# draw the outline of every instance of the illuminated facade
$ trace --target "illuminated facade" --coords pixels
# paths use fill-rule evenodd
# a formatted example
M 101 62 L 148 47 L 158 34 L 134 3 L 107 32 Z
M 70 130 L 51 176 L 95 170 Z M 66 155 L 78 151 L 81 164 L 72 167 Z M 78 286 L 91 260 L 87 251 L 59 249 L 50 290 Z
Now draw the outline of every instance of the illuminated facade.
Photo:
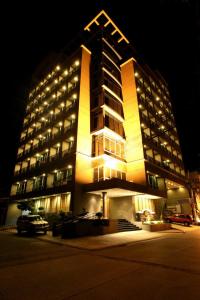
M 134 221 L 136 212 L 148 209 L 159 212 L 166 203 L 171 207 L 180 204 L 183 210 L 189 209 L 183 162 L 168 90 L 165 80 L 137 58 L 128 40 L 105 12 L 101 11 L 84 29 L 76 48 L 68 55 L 62 54 L 55 64 L 30 92 L 18 152 L 13 183 L 11 191 L 11 201 L 22 201 L 30 199 L 34 200 L 37 208 L 43 206 L 46 212 L 72 211 L 77 214 L 84 208 L 89 211 L 94 212 L 103 210 L 105 217 L 114 218 L 124 218 Z M 9 207 L 8 220 L 13 213 L 13 204 Z

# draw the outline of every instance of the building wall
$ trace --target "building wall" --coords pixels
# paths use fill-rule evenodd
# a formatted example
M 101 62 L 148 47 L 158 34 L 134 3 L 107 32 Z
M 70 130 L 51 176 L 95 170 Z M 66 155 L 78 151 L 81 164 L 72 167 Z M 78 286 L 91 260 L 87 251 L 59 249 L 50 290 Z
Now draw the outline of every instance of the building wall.
M 192 211 L 189 198 L 189 193 L 187 189 L 185 188 L 179 188 L 177 189 L 171 189 L 167 191 L 167 206 L 173 206 L 175 207 L 178 203 L 181 207 L 181 211 L 182 213 L 186 213 L 191 214 Z
M 127 180 L 142 184 L 146 184 L 146 177 L 144 160 L 144 156 L 142 140 L 142 136 L 140 124 L 140 120 L 138 102 L 137 98 L 136 85 L 134 75 L 134 67 L 133 63 L 134 63 L 133 59 L 130 59 L 121 66 L 122 85 L 123 101 L 124 115 L 125 119 L 124 123 L 124 127 L 126 138 L 126 150 L 127 172 Z
M 127 196 L 125 197 L 120 197 L 110 198 L 110 219 L 117 219 L 121 218 L 122 219 L 126 219 L 132 222 L 133 221 L 134 205 L 133 201 L 132 196 Z
M 17 203 L 16 202 L 14 203 L 10 203 L 8 207 L 6 222 L 6 225 L 16 225 L 17 218 L 21 215 L 21 209 L 20 211 L 17 207 Z

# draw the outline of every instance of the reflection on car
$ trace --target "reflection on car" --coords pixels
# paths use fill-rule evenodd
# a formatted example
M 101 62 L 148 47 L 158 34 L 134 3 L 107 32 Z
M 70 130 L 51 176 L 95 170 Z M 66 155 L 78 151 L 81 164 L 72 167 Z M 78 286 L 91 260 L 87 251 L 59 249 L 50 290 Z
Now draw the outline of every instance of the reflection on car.
M 47 221 L 43 219 L 40 215 L 26 215 L 24 216 L 20 216 L 17 220 L 17 230 L 18 234 L 21 234 L 22 230 L 23 231 L 33 234 L 40 231 L 44 232 L 45 235 L 49 227 L 49 225 Z

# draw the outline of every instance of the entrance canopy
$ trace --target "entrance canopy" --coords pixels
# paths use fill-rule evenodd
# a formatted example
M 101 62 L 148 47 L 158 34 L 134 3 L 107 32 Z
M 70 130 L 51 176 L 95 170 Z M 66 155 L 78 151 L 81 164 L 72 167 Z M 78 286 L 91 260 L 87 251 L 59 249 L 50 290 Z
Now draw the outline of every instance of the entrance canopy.
M 133 196 L 142 195 L 148 198 L 155 199 L 162 198 L 166 198 L 166 193 L 163 191 L 152 189 L 151 187 L 147 186 L 140 185 L 135 183 L 122 180 L 121 180 L 117 178 L 107 180 L 89 184 L 87 184 L 83 186 L 84 192 L 100 195 L 102 195 L 102 192 L 106 192 L 108 197 L 112 197 Z

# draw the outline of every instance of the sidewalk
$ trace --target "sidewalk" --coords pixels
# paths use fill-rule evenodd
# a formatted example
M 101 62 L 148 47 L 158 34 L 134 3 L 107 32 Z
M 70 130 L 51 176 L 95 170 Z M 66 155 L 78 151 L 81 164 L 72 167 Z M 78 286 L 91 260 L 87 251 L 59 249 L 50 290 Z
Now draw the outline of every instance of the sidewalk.
M 178 234 L 183 234 L 186 232 L 199 229 L 200 231 L 200 227 L 196 226 L 189 228 L 184 227 L 179 225 L 173 225 L 171 230 L 168 230 L 156 232 L 151 232 L 143 230 L 127 232 L 123 232 L 117 233 L 98 236 L 93 236 L 76 238 L 72 239 L 63 239 L 59 236 L 57 237 L 53 237 L 51 232 L 44 236 L 36 237 L 39 239 L 48 242 L 55 243 L 68 246 L 86 250 L 98 250 L 112 247 L 121 246 L 134 243 L 142 242 L 155 239 L 164 238 L 168 236 L 173 233 Z
M 125 232 L 96 236 L 92 236 L 82 237 L 70 239 L 63 239 L 59 236 L 55 237 L 52 236 L 52 232 L 48 231 L 46 235 L 40 235 L 36 236 L 36 238 L 45 242 L 53 243 L 72 247 L 84 250 L 99 250 L 119 246 L 124 246 L 128 244 L 138 243 L 161 238 L 167 238 L 171 234 L 184 234 L 196 230 L 200 230 L 200 226 L 193 225 L 192 227 L 188 227 L 176 224 L 172 224 L 172 229 L 163 231 L 155 232 L 151 232 L 143 230 Z M 12 233 L 16 233 L 16 228 L 11 227 L 9 228 L 4 228 L 4 232 L 5 231 Z

